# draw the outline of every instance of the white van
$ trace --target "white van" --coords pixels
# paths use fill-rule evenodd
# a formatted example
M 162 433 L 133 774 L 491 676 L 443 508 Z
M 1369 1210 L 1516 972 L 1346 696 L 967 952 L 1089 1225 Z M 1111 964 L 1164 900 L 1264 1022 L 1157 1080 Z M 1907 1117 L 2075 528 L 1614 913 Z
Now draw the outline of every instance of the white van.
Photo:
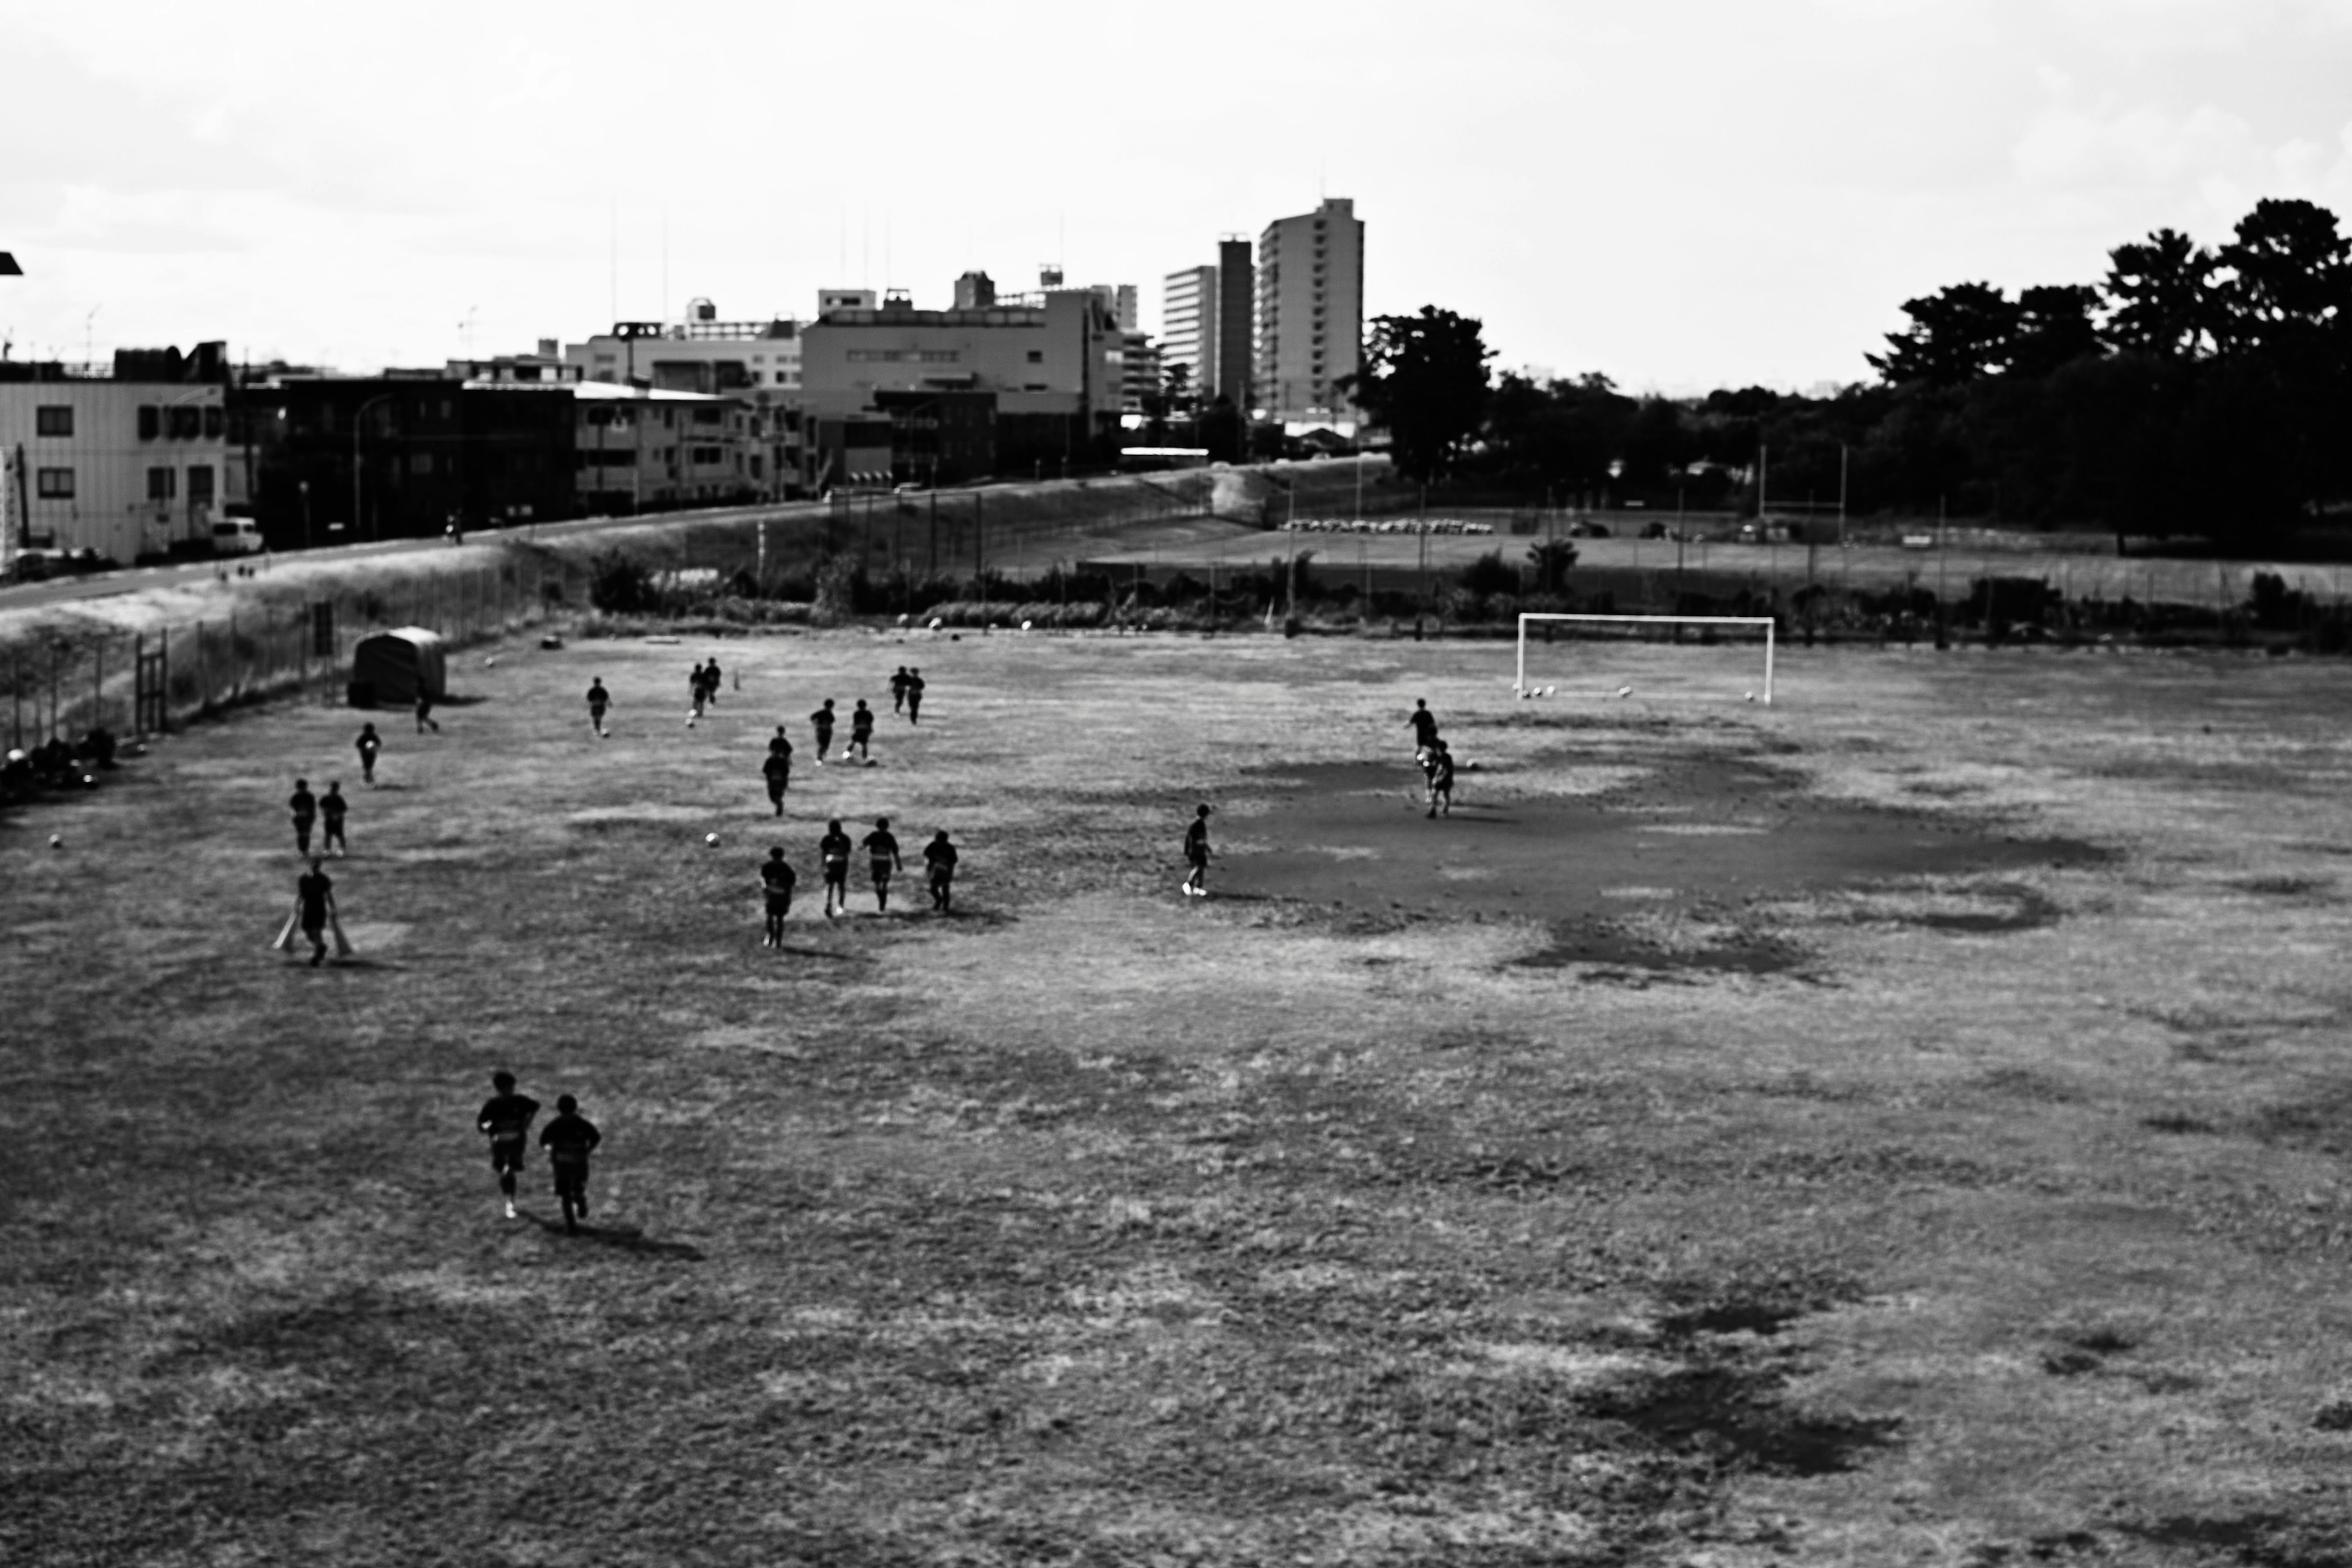
M 257 522 L 251 517 L 231 517 L 214 523 L 211 534 L 213 551 L 215 555 L 234 555 L 260 552 L 267 547 Z

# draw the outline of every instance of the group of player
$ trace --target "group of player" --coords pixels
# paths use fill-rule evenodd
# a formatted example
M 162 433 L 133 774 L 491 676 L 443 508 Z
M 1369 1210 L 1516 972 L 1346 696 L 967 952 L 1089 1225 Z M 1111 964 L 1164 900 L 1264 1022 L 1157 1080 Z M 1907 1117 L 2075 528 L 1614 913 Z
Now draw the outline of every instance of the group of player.
M 504 1200 L 506 1218 L 517 1219 L 518 1182 L 530 1145 L 530 1131 L 541 1107 L 537 1100 L 518 1091 L 515 1075 L 501 1068 L 491 1075 L 495 1095 L 484 1104 L 477 1117 L 477 1130 L 488 1138 L 491 1164 Z M 537 1143 L 549 1152 L 555 1194 L 561 1205 L 566 1230 L 573 1232 L 589 1213 L 587 1188 L 590 1153 L 603 1142 L 600 1131 L 578 1112 L 576 1099 L 568 1093 L 557 1097 L 557 1114 L 540 1133 Z
M 887 912 L 892 878 L 904 870 L 903 858 L 887 817 L 877 817 L 874 829 L 854 845 L 839 819 L 831 819 L 818 847 L 824 897 L 824 915 L 828 920 L 848 913 L 848 876 L 854 847 L 866 850 L 878 912 Z M 759 881 L 764 902 L 763 947 L 783 947 L 783 924 L 798 879 L 782 847 L 773 847 L 760 868 Z M 923 851 L 933 911 L 951 913 L 952 882 L 961 854 L 945 829 L 940 829 Z
M 1415 759 L 1423 773 L 1427 796 L 1426 816 L 1433 819 L 1442 815 L 1450 816 L 1455 766 L 1447 742 L 1441 737 L 1436 718 L 1428 709 L 1424 699 L 1416 700 L 1415 709 L 1406 722 L 1415 732 Z

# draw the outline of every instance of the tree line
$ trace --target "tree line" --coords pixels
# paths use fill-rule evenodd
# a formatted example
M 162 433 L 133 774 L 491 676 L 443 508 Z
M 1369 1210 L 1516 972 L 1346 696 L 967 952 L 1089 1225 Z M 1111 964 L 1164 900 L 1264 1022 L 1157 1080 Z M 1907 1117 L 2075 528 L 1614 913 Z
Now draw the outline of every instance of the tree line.
M 1414 483 L 1453 483 L 1572 500 L 1754 509 L 1759 454 L 1769 454 L 1769 498 L 1834 502 L 1844 486 L 1850 513 L 1967 515 L 2021 525 L 2091 524 L 2130 534 L 2200 535 L 2241 552 L 2279 548 L 2298 527 L 2352 503 L 2352 247 L 2332 211 L 2307 201 L 2263 199 L 2211 248 L 2169 228 L 2115 247 L 2099 282 L 2027 287 L 2013 296 L 1985 282 L 1961 282 L 1903 303 L 1908 324 L 1867 358 L 1877 376 L 1819 398 L 1750 387 L 1690 399 L 1628 396 L 1600 374 L 1538 381 L 1513 372 L 1493 376 L 1480 321 L 1436 307 L 1374 320 L 1350 395 L 1390 437 L 1398 470 Z

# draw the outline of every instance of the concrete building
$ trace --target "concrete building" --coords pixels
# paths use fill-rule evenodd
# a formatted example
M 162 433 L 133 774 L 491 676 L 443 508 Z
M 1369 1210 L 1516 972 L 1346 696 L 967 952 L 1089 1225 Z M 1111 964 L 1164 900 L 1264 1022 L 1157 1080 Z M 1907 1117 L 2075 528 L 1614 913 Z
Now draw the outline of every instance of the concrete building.
M 0 560 L 27 549 L 58 552 L 88 550 L 122 563 L 209 552 L 213 525 L 230 506 L 247 500 L 243 471 L 232 464 L 227 437 L 227 369 L 221 343 L 206 343 L 184 358 L 175 350 L 119 352 L 110 366 L 0 362 Z
M 1132 331 L 1124 333 L 1121 412 L 1125 415 L 1142 415 L 1147 400 L 1158 395 L 1161 383 L 1161 353 L 1149 334 Z
M 1219 241 L 1219 261 L 1168 274 L 1163 284 L 1163 324 L 1160 357 L 1163 366 L 1189 365 L 1188 385 L 1206 405 L 1223 395 L 1244 412 L 1252 406 L 1255 281 L 1249 240 L 1227 236 Z
M 673 323 L 636 321 L 616 322 L 611 331 L 563 348 L 562 363 L 576 373 L 574 379 L 716 395 L 756 390 L 784 394 L 798 390 L 801 379 L 800 324 L 790 318 L 740 321 L 719 321 L 715 305 L 706 299 L 692 302 L 686 321 Z
M 583 367 L 565 361 L 557 340 L 540 338 L 536 353 L 446 361 L 444 374 L 469 384 L 507 384 L 537 385 L 574 382 L 583 379 Z
M 756 407 L 745 399 L 584 381 L 572 389 L 576 503 L 589 514 L 620 515 L 783 497 L 792 492 L 796 452 L 782 438 L 785 410 Z
M 1333 382 L 1361 368 L 1363 226 L 1348 198 L 1328 198 L 1313 213 L 1275 221 L 1260 236 L 1256 275 L 1257 310 L 1255 409 L 1260 417 L 1280 424 L 1292 434 L 1323 426 L 1353 437 L 1360 416 L 1333 387 Z

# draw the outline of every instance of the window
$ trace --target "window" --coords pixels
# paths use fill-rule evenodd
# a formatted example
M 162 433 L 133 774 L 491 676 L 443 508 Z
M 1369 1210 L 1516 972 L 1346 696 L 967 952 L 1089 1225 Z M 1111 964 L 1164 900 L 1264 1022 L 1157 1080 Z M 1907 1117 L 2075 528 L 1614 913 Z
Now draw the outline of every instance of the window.
M 36 432 L 37 436 L 47 437 L 70 437 L 74 432 L 74 408 L 69 405 L 41 405 L 37 408 Z
M 223 437 L 226 429 L 226 410 L 222 405 L 205 405 L 203 409 L 204 436 L 208 439 L 217 439 Z
M 137 426 L 138 438 L 144 441 L 156 439 L 160 436 L 162 410 L 156 405 L 140 405 L 137 414 Z
M 147 473 L 147 494 L 150 501 L 169 503 L 175 495 L 176 473 L 173 468 L 166 466 L 149 467 Z
M 215 496 L 215 470 L 210 465 L 192 465 L 188 470 L 188 499 L 192 504 L 210 505 Z
M 37 471 L 37 494 L 43 499 L 70 499 L 75 495 L 74 470 L 69 468 L 42 468 Z
M 1044 356 L 1042 351 L 1036 350 L 1031 350 L 1027 352 L 1026 358 L 1027 363 L 1034 364 L 1043 363 Z
M 166 407 L 168 436 L 173 439 L 194 439 L 200 436 L 202 427 L 202 411 L 195 406 L 184 405 Z

